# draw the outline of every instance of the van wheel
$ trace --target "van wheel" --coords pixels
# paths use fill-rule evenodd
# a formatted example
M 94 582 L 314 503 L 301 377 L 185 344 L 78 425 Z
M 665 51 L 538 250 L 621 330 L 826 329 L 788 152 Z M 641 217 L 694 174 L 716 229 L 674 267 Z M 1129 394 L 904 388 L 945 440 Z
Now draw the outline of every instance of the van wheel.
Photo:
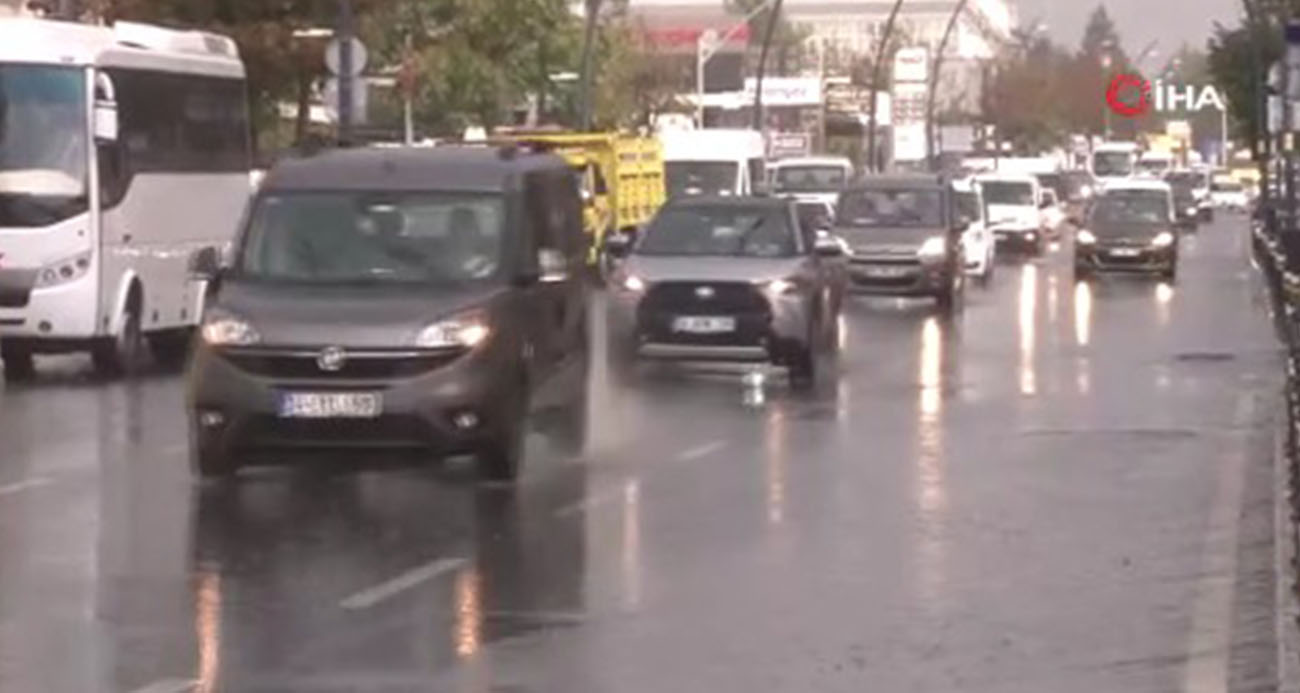
M 477 454 L 478 471 L 481 478 L 490 481 L 514 481 L 518 477 L 523 460 L 527 429 L 527 397 L 525 393 L 520 393 L 513 397 L 516 401 L 508 405 L 502 413 L 502 418 L 495 433 L 490 440 L 482 445 Z
M 99 375 L 109 377 L 133 374 L 137 370 L 143 346 L 139 309 L 133 306 L 127 310 L 120 335 L 100 340 L 92 346 L 91 352 L 94 368 Z
M 188 357 L 193 334 L 191 330 L 185 329 L 164 332 L 153 335 L 147 336 L 148 345 L 155 361 L 168 370 L 178 370 L 183 367 Z
M 788 370 L 791 387 L 797 390 L 806 392 L 815 388 L 817 374 L 816 351 L 812 342 L 792 346 L 785 359 L 785 364 Z
M 17 344 L 0 341 L 0 359 L 3 363 L 4 381 L 11 383 L 29 382 L 35 375 L 34 359 L 31 349 Z

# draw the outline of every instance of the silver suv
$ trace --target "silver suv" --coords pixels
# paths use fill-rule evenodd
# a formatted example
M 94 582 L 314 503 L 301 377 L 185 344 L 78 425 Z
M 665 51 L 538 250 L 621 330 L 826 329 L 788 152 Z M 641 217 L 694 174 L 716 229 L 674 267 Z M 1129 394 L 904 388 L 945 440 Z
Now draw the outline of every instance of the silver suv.
M 610 299 L 611 354 L 622 366 L 643 359 L 710 360 L 771 362 L 788 368 L 796 385 L 814 382 L 818 351 L 833 344 L 844 287 L 843 246 L 835 239 L 799 223 L 793 203 L 787 199 L 702 197 L 680 199 L 664 207 L 632 246 L 627 240 L 613 243 L 614 252 L 625 258 L 613 279 Z

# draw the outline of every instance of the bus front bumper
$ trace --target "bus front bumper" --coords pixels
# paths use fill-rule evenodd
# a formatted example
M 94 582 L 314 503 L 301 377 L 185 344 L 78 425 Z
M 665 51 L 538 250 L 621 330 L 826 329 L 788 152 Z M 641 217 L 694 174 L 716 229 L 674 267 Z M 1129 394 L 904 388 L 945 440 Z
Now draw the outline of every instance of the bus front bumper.
M 0 269 L 0 339 L 19 341 L 31 341 L 33 347 L 40 352 L 43 342 L 53 352 L 67 349 L 60 344 L 91 339 L 97 336 L 96 321 L 98 298 L 96 289 L 97 279 L 94 272 L 70 282 L 46 288 L 33 288 L 36 271 L 20 269 Z

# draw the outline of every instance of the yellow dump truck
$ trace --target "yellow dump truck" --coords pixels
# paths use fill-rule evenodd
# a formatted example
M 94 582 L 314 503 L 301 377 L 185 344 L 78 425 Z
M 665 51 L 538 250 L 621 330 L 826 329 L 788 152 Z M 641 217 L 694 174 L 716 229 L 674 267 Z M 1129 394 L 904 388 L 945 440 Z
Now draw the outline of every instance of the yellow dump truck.
M 591 237 L 591 263 L 597 263 L 607 233 L 614 232 L 634 232 L 648 222 L 665 200 L 665 182 L 662 148 L 657 138 L 620 133 L 583 133 L 540 131 L 533 132 L 513 130 L 499 133 L 502 137 L 547 148 L 566 159 L 579 177 L 584 204 L 584 225 Z

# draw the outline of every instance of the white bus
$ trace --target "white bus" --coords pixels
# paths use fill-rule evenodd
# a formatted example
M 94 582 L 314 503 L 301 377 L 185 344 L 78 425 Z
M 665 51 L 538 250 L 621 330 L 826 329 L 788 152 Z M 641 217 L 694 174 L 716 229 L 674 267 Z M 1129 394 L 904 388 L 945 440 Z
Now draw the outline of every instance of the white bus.
M 6 380 L 21 380 L 34 374 L 32 354 L 89 350 L 97 371 L 106 375 L 128 372 L 139 362 L 145 343 L 161 362 L 183 361 L 191 331 L 200 318 L 206 286 L 188 279 L 187 260 L 198 248 L 223 248 L 230 242 L 250 192 L 250 138 L 244 69 L 234 42 L 227 37 L 122 22 L 105 27 L 27 18 L 0 19 L 0 352 Z

